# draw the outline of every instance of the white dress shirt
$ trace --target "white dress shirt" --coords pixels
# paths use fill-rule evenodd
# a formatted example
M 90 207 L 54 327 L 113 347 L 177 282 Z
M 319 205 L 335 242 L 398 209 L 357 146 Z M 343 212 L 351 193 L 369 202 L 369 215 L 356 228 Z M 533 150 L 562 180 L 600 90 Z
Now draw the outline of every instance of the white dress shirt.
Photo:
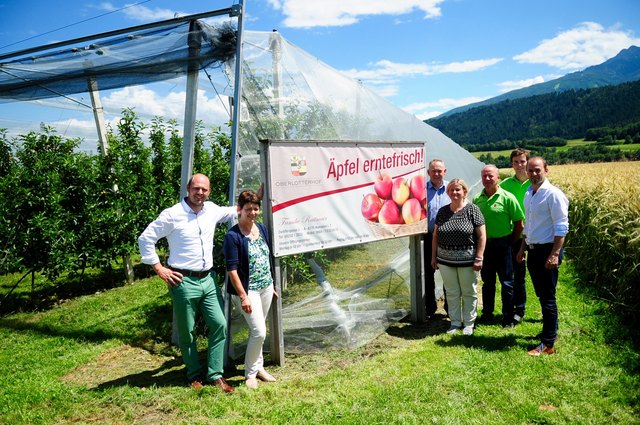
M 160 262 L 155 246 L 159 239 L 166 237 L 169 245 L 169 254 L 168 265 L 175 268 L 196 271 L 209 270 L 213 265 L 213 251 L 215 227 L 220 222 L 231 222 L 237 219 L 238 214 L 236 206 L 221 207 L 209 201 L 205 202 L 200 212 L 195 213 L 183 198 L 181 202 L 161 212 L 157 219 L 151 223 L 147 227 L 138 238 L 138 243 L 141 254 L 141 261 L 145 264 L 153 265 Z
M 569 201 L 563 192 L 546 179 L 534 194 L 532 186 L 528 188 L 525 194 L 524 203 L 526 220 L 525 221 L 524 233 L 527 244 L 540 244 L 553 243 L 556 236 L 566 236 L 569 229 L 568 211 Z

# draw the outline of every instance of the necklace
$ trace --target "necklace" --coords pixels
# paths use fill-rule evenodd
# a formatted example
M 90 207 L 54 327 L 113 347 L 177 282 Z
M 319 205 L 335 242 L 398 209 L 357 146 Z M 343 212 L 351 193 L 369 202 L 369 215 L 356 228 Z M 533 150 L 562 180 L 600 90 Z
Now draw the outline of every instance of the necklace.
M 258 235 L 258 231 L 257 226 L 256 226 L 252 223 L 251 223 L 249 228 L 248 229 L 244 226 L 241 224 L 239 224 L 240 229 L 243 235 L 248 236 L 246 237 L 254 238 Z

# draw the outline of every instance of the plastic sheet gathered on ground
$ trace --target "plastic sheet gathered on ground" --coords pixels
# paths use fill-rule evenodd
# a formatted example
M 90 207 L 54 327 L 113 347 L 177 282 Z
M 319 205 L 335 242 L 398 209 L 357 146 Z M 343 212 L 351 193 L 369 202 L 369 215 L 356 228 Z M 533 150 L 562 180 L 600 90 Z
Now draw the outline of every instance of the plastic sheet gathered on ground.
M 347 287 L 339 288 L 341 282 L 329 282 L 322 269 L 311 256 L 306 259 L 314 271 L 316 280 L 315 284 L 307 284 L 303 294 L 297 293 L 296 283 L 289 283 L 289 290 L 283 290 L 283 309 L 282 313 L 285 353 L 296 353 L 342 349 L 353 349 L 368 343 L 385 332 L 390 325 L 401 320 L 410 313 L 409 262 L 409 253 L 398 248 L 405 243 L 401 240 L 397 240 L 376 242 L 369 255 L 373 257 L 378 256 L 380 251 L 388 251 L 383 247 L 390 247 L 390 259 L 387 265 L 381 268 L 371 267 L 370 273 L 357 283 Z M 248 330 L 243 317 L 239 312 L 233 311 L 231 324 L 232 344 L 232 358 L 240 358 L 244 352 Z M 297 301 L 290 301 L 287 294 L 296 292 Z M 265 351 L 269 351 L 269 337 L 265 342 Z

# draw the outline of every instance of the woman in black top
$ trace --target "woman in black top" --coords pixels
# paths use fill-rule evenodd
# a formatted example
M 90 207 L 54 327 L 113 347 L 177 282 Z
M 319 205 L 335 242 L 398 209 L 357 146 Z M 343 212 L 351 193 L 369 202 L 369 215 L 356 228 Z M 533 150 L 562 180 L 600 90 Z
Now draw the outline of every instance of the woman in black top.
M 432 240 L 432 268 L 440 270 L 446 295 L 451 326 L 447 333 L 452 334 L 456 333 L 462 328 L 465 335 L 472 335 L 477 312 L 477 273 L 482 267 L 483 254 L 486 241 L 484 218 L 478 207 L 467 200 L 468 188 L 465 182 L 460 179 L 453 179 L 447 186 L 447 193 L 451 200 L 450 204 L 441 208 L 437 214 Z

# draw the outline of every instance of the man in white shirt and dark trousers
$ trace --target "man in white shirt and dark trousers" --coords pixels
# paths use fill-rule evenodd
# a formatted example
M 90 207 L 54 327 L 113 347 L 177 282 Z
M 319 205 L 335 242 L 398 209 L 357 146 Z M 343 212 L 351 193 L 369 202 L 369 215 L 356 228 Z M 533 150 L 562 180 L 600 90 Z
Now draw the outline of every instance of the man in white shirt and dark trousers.
M 524 203 L 526 216 L 523 241 L 518 256 L 518 261 L 523 261 L 527 250 L 527 267 L 537 296 L 540 302 L 543 319 L 543 328 L 539 336 L 541 343 L 527 353 L 536 356 L 555 353 L 554 344 L 557 338 L 558 320 L 558 313 L 556 299 L 556 288 L 558 277 L 558 269 L 562 261 L 564 241 L 569 229 L 568 212 L 569 201 L 563 192 L 549 182 L 546 178 L 548 171 L 547 162 L 540 157 L 532 157 L 527 164 L 527 172 L 531 185 L 525 194 Z
M 138 239 L 142 262 L 151 265 L 158 276 L 167 283 L 172 302 L 179 335 L 179 346 L 187 371 L 187 377 L 193 389 L 200 390 L 206 382 L 228 393 L 234 392 L 223 378 L 223 362 L 226 333 L 226 321 L 223 310 L 223 296 L 216 282 L 213 270 L 213 249 L 215 228 L 218 222 L 230 222 L 237 219 L 238 212 L 235 206 L 221 207 L 207 200 L 210 192 L 210 183 L 208 177 L 202 174 L 195 174 L 187 184 L 187 197 L 177 204 L 162 211 L 157 219 L 148 225 Z M 202 314 L 208 329 L 208 361 L 206 374 L 204 373 L 198 357 L 195 333 L 195 318 L 199 310 Z M 163 236 L 168 240 L 170 254 L 166 266 L 162 265 L 155 249 L 156 244 Z

